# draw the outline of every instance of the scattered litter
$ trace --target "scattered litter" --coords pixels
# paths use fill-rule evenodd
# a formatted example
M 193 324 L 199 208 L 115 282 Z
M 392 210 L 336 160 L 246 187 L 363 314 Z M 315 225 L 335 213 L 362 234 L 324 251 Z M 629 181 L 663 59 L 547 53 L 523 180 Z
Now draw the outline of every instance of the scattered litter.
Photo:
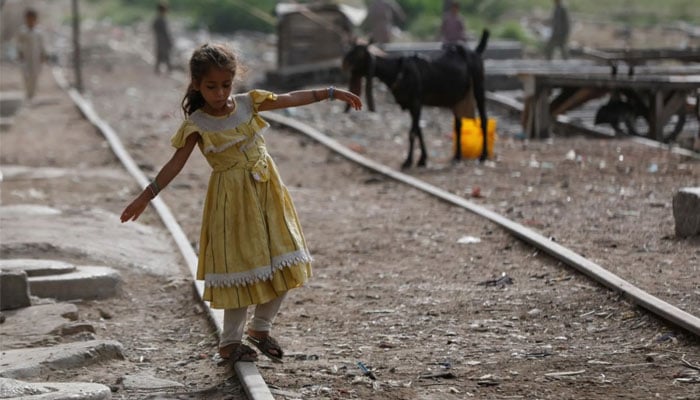
M 685 359 L 685 354 L 684 354 L 681 359 L 681 362 L 686 366 L 693 369 L 700 371 L 700 365 L 693 364 L 686 360 Z
M 489 287 L 490 286 L 499 286 L 512 285 L 514 280 L 505 273 L 502 273 L 500 277 L 498 278 L 488 280 L 477 283 L 477 285 L 485 286 Z
M 658 165 L 655 163 L 651 163 L 653 164 L 650 164 L 647 170 L 650 173 L 654 173 L 658 172 Z
M 676 340 L 675 336 L 676 336 L 674 332 L 670 332 L 660 336 L 660 337 L 656 339 L 656 342 L 659 343 L 669 341 L 674 341 Z
M 687 369 L 682 371 L 674 376 L 674 383 L 691 383 L 695 384 L 700 383 L 700 374 L 697 370 Z
M 482 376 L 478 378 L 477 383 L 477 385 L 482 386 L 495 386 L 500 385 L 500 378 L 497 376 L 491 374 L 487 374 Z
M 471 236 L 464 236 L 460 238 L 459 238 L 457 242 L 457 243 L 462 244 L 473 244 L 480 243 L 481 239 L 477 237 Z
M 441 372 L 437 372 L 433 373 L 423 374 L 419 376 L 419 379 L 432 379 L 439 378 L 450 379 L 454 379 L 457 377 L 451 372 L 447 371 L 443 371 Z
M 545 350 L 537 352 L 525 353 L 526 358 L 543 358 L 554 355 L 551 351 L 552 350 L 545 349 Z
M 471 193 L 471 197 L 476 198 L 481 198 L 482 196 L 479 186 L 474 186 L 472 189 Z
M 320 356 L 313 354 L 306 354 L 300 353 L 298 354 L 294 354 L 289 356 L 293 356 L 294 359 L 298 361 L 314 361 L 319 360 Z
M 436 365 L 441 367 L 445 369 L 451 369 L 452 365 L 451 362 L 447 361 L 442 361 L 444 362 L 439 362 L 428 364 L 431 365 Z
M 537 160 L 534 154 L 532 154 L 529 161 L 528 166 L 531 168 L 540 168 L 540 162 L 538 161 Z
M 298 399 L 302 399 L 303 397 L 301 394 L 276 388 L 274 387 L 269 387 L 272 385 L 268 385 L 268 386 L 272 395 L 281 396 L 287 398 Z
M 585 373 L 585 369 L 582 370 L 557 372 L 549 373 L 544 374 L 545 377 L 555 378 L 562 377 L 579 375 Z
M 590 360 L 586 363 L 590 364 L 601 365 L 609 365 L 613 364 L 611 362 L 596 360 Z
M 371 370 L 367 368 L 363 362 L 359 361 L 358 360 L 357 364 L 360 369 L 363 373 L 363 376 L 367 376 L 368 377 L 372 380 L 377 380 L 376 376 Z
M 396 311 L 395 310 L 385 309 L 381 309 L 377 310 L 369 310 L 362 312 L 365 314 L 392 314 Z
M 572 149 L 573 150 L 569 150 L 565 156 L 565 159 L 570 161 L 574 161 L 576 158 L 576 152 Z

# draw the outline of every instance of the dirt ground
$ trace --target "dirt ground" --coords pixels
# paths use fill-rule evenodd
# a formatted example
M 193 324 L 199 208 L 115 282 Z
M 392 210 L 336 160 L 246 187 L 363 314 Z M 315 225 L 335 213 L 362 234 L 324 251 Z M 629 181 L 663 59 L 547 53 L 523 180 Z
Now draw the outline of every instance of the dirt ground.
M 296 204 L 315 263 L 315 276 L 307 287 L 292 292 L 278 318 L 274 333 L 288 353 L 283 366 L 262 359 L 257 364 L 267 383 L 306 399 L 548 399 L 651 398 L 692 399 L 700 397 L 700 375 L 681 360 L 700 366 L 700 342 L 683 331 L 662 322 L 618 296 L 511 236 L 492 223 L 350 163 L 298 134 L 274 126 L 265 137 Z M 499 125 L 495 158 L 484 166 L 472 161 L 451 165 L 450 116 L 442 110 L 427 109 L 424 129 L 430 154 L 429 167 L 407 172 L 505 215 L 578 252 L 652 294 L 695 315 L 700 314 L 700 238 L 675 238 L 671 202 L 675 190 L 700 183 L 700 161 L 625 140 L 558 136 L 543 142 L 520 140 L 517 121 L 491 110 Z M 116 365 L 100 365 L 88 371 L 57 371 L 52 380 L 90 380 L 118 386 L 114 377 L 147 364 L 162 378 L 185 382 L 190 396 L 167 395 L 161 398 L 240 398 L 241 393 L 228 368 L 216 364 L 216 337 L 194 298 L 185 266 L 174 266 L 170 280 L 134 273 L 117 299 L 80 304 L 83 318 L 99 319 L 100 309 L 109 309 L 114 318 L 104 321 L 99 336 L 123 342 L 128 358 Z M 117 133 L 144 171 L 152 176 L 171 154 L 169 139 L 182 119 L 178 106 L 185 86 L 180 76 L 153 75 L 151 67 L 134 55 L 112 51 L 109 59 L 95 58 L 85 67 L 86 95 Z M 397 168 L 405 156 L 409 120 L 380 87 L 377 93 L 378 113 L 344 113 L 341 104 L 325 102 L 287 112 L 371 158 Z M 161 196 L 175 213 L 195 248 L 209 168 L 201 155 L 195 153 L 182 173 Z M 2 163 L 45 163 L 43 151 L 58 165 L 80 154 L 86 165 L 116 165 L 96 135 L 81 149 L 59 134 L 47 134 L 38 141 L 42 147 L 19 146 L 13 156 L 3 155 Z M 133 187 L 113 194 L 83 194 L 76 201 L 117 213 L 139 189 Z M 271 48 L 271 41 L 242 36 L 234 41 L 244 57 L 252 49 Z M 116 392 L 115 398 L 153 398 L 152 394 Z M 139 222 L 159 226 L 156 214 L 150 209 Z M 376 381 L 362 375 L 358 361 L 372 368 Z M 3 204 L 24 200 L 3 191 Z M 50 190 L 51 182 L 37 182 L 37 190 Z M 34 105 L 38 116 L 46 105 Z M 482 196 L 471 196 L 477 186 Z

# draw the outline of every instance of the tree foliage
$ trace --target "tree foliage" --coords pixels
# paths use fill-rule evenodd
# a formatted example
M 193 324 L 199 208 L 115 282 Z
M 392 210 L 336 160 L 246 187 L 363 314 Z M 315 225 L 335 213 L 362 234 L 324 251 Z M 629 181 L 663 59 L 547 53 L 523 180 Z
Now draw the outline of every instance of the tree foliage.
M 203 26 L 215 32 L 232 32 L 238 30 L 275 31 L 274 9 L 279 0 L 167 0 L 173 13 L 189 18 L 193 26 Z M 664 0 L 663 5 L 656 0 L 616 0 L 605 4 L 605 8 L 601 7 L 601 2 L 588 0 L 564 0 L 573 13 L 599 19 L 626 23 L 632 25 L 647 25 L 683 21 L 700 24 L 700 8 L 697 0 Z M 501 31 L 512 37 L 520 35 L 516 28 L 515 15 L 548 15 L 552 7 L 552 0 L 456 0 L 470 30 L 479 30 L 484 26 L 492 26 L 494 32 Z M 405 11 L 408 20 L 401 26 L 417 38 L 433 38 L 439 25 L 445 0 L 396 0 Z M 152 17 L 158 0 L 90 0 L 101 7 L 109 17 L 121 23 Z M 363 0 L 324 0 L 324 1 L 362 4 Z M 300 3 L 320 0 L 301 0 Z M 368 4 L 371 0 L 364 0 Z

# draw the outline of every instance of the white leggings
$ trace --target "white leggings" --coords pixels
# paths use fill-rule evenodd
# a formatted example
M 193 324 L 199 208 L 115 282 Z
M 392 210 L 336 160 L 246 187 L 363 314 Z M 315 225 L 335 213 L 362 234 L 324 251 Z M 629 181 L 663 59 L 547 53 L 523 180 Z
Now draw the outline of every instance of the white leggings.
M 241 342 L 247 317 L 247 307 L 232 309 L 224 309 L 223 330 L 220 341 L 219 347 L 223 347 L 230 344 Z M 275 318 L 286 295 L 286 291 L 284 294 L 266 303 L 255 306 L 254 316 L 249 325 L 249 329 L 257 331 L 270 332 Z

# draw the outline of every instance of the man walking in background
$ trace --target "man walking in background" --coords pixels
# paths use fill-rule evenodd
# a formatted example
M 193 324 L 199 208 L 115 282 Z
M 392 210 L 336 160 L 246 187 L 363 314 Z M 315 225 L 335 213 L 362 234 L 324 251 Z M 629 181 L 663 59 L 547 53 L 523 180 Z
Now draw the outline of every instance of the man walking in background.
M 394 25 L 394 19 L 401 23 L 405 20 L 405 14 L 401 8 L 395 0 L 372 0 L 368 12 L 366 21 L 367 21 L 371 37 L 375 43 L 383 44 L 391 41 L 391 32 Z
M 568 49 L 568 42 L 570 31 L 570 21 L 567 9 L 563 4 L 561 0 L 554 0 L 554 8 L 551 19 L 551 35 L 545 47 L 545 55 L 548 60 L 552 60 L 553 53 L 555 48 L 559 48 L 563 59 L 568 59 L 569 54 Z
M 440 34 L 442 42 L 445 44 L 452 43 L 467 43 L 467 37 L 462 17 L 459 12 L 459 3 L 455 0 L 451 0 L 446 11 L 443 14 Z

